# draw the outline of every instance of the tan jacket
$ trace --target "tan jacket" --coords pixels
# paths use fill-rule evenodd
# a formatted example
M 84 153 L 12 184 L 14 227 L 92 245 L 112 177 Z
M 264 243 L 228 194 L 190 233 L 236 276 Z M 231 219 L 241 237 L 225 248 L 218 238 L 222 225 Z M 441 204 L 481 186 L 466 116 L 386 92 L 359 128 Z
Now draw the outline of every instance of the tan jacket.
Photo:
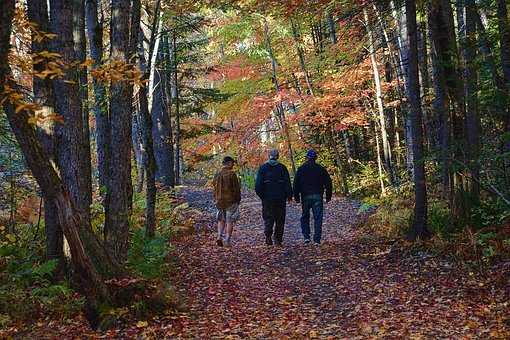
M 214 198 L 216 202 L 218 208 L 222 209 L 226 209 L 235 203 L 239 203 L 241 200 L 241 193 L 239 180 L 235 172 L 231 169 L 224 167 L 214 176 Z

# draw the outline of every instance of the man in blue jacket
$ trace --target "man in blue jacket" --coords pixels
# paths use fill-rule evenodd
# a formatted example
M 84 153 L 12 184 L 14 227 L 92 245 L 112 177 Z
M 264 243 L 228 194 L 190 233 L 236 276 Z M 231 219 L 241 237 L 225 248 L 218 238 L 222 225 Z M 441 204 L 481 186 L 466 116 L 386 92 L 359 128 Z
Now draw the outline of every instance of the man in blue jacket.
M 323 207 L 324 191 L 326 195 L 326 202 L 330 202 L 332 195 L 332 182 L 330 176 L 325 168 L 316 163 L 317 153 L 313 150 L 309 150 L 306 156 L 307 160 L 304 164 L 300 166 L 294 179 L 294 197 L 296 202 L 302 202 L 302 207 L 301 228 L 305 244 L 310 244 L 310 210 L 312 210 L 314 219 L 314 231 L 313 240 L 316 245 L 320 244 L 322 233 Z
M 281 245 L 283 241 L 283 237 L 286 212 L 286 201 L 292 202 L 292 188 L 289 173 L 286 167 L 278 161 L 279 155 L 279 151 L 275 149 L 270 151 L 269 156 L 269 161 L 260 166 L 257 175 L 255 189 L 257 194 L 262 201 L 262 214 L 264 219 L 266 243 L 268 245 L 272 245 L 274 240 L 275 245 Z

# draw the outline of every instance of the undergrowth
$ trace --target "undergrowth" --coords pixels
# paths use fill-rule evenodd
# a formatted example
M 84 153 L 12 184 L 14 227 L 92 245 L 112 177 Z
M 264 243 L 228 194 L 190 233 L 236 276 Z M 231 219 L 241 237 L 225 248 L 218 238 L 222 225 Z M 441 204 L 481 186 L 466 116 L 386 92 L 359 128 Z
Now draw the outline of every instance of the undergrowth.
M 454 256 L 460 260 L 480 266 L 488 265 L 497 261 L 510 259 L 510 207 L 500 199 L 487 196 L 477 207 L 473 209 L 469 224 L 457 224 L 452 220 L 450 211 L 447 203 L 431 195 L 429 200 L 427 225 L 432 234 L 431 238 L 420 243 L 424 247 L 433 252 Z M 403 190 L 398 193 L 394 192 L 385 197 L 364 199 L 359 209 L 359 213 L 376 208 L 363 227 L 366 234 L 381 236 L 388 239 L 403 239 L 408 231 L 412 222 L 414 203 L 411 192 Z
M 10 232 L 0 224 L 0 328 L 5 328 L 47 317 L 58 319 L 73 317 L 83 310 L 84 300 L 72 287 L 70 272 L 62 271 L 62 267 L 57 260 L 46 261 L 45 254 L 44 218 L 37 229 L 33 225 L 17 224 L 14 233 Z M 119 308 L 104 307 L 104 313 L 109 315 L 104 323 L 113 322 L 118 323 L 120 319 L 144 318 L 169 306 L 183 308 L 169 278 L 171 241 L 185 230 L 189 232 L 193 222 L 183 218 L 188 207 L 177 199 L 173 192 L 159 191 L 157 202 L 157 232 L 154 238 L 149 239 L 145 237 L 144 220 L 145 199 L 141 193 L 134 193 L 133 210 L 131 225 L 131 242 L 128 256 L 127 267 L 133 274 L 134 283 L 114 282 L 109 284 L 118 285 L 118 294 L 131 294 L 126 290 L 135 290 L 134 294 L 141 296 L 130 306 Z M 92 227 L 100 236 L 104 219 L 100 204 L 96 203 L 92 208 Z M 137 289 L 142 289 L 138 294 Z

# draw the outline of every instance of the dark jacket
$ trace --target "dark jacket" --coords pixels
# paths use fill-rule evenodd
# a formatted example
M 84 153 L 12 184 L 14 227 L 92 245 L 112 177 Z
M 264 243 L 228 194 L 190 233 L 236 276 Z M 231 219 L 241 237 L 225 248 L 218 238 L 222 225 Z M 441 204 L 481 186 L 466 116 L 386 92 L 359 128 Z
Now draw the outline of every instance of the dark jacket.
M 259 168 L 256 179 L 255 190 L 258 196 L 264 201 L 284 201 L 292 198 L 292 187 L 288 170 L 284 165 L 276 161 L 272 160 L 265 163 Z
M 226 209 L 232 205 L 241 202 L 241 193 L 239 180 L 235 172 L 231 169 L 224 167 L 217 173 L 214 178 L 214 198 L 216 202 L 217 207 L 221 209 Z
M 324 190 L 326 193 L 326 200 L 330 200 L 332 196 L 332 181 L 326 169 L 314 161 L 307 161 L 298 168 L 294 181 L 294 196 L 296 201 L 305 196 L 310 195 L 324 195 Z

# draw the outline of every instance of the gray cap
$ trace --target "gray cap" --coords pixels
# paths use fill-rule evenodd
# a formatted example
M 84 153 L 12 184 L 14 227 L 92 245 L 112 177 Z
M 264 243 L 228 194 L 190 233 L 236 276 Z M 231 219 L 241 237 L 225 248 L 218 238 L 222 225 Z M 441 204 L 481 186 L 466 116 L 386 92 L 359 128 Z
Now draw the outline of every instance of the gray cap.
M 271 150 L 270 150 L 269 154 L 269 158 L 275 160 L 277 160 L 279 157 L 279 151 L 277 149 L 273 149 Z

